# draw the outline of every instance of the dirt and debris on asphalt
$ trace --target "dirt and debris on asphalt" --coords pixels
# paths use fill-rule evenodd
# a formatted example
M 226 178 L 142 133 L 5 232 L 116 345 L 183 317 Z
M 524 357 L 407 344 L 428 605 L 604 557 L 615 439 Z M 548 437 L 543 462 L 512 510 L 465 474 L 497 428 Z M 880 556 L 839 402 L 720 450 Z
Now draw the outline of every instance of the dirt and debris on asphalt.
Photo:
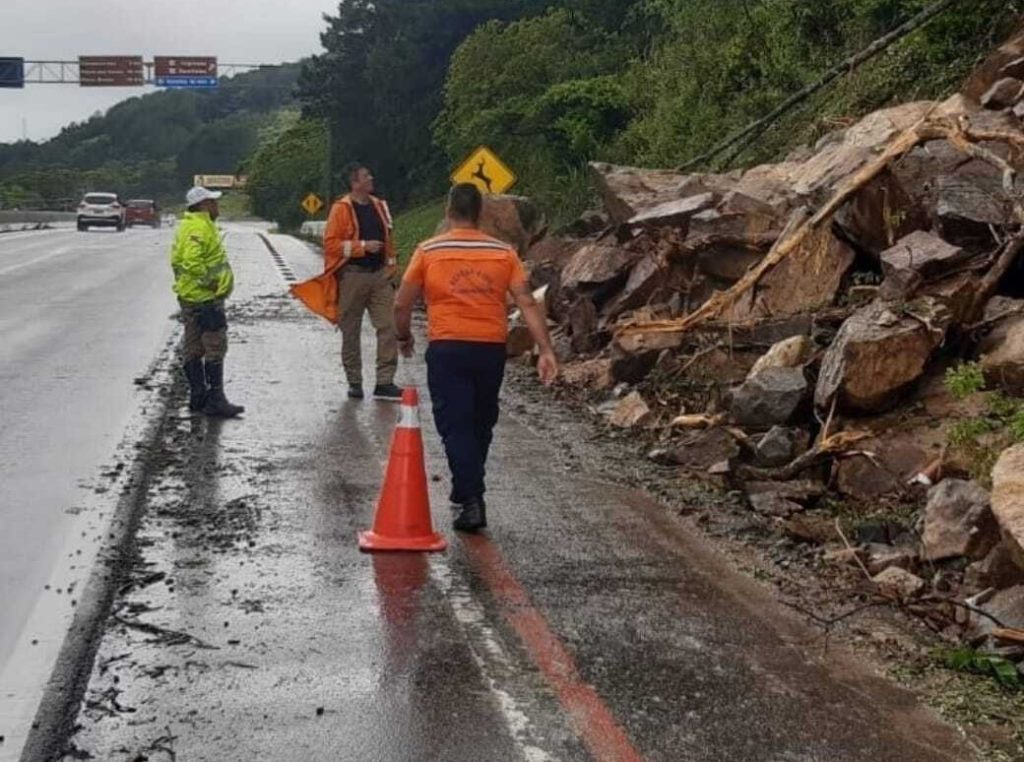
M 734 569 L 695 522 L 697 509 L 717 516 L 729 498 L 710 490 L 689 491 L 690 516 L 679 517 L 678 480 L 650 480 L 658 471 L 625 437 L 615 443 L 516 369 L 507 388 L 490 470 L 490 530 L 483 536 L 467 539 L 448 530 L 444 460 L 431 424 L 424 430 L 435 524 L 453 543 L 445 555 L 366 556 L 357 552 L 356 533 L 369 525 L 397 411 L 392 405 L 345 400 L 335 333 L 298 311 L 269 259 L 252 254 L 239 262 L 240 293 L 233 308 L 228 393 L 248 408 L 244 420 L 218 422 L 188 416 L 181 387 L 174 387 L 149 478 L 145 511 L 97 655 L 82 707 L 61 759 L 121 760 L 338 759 L 424 760 L 733 759 L 960 760 L 972 758 L 971 746 L 903 691 L 868 666 L 777 602 L 774 592 Z M 316 263 L 297 243 L 284 253 L 297 272 Z M 422 385 L 423 365 L 407 365 L 403 382 Z M 765 531 L 752 519 L 746 533 Z

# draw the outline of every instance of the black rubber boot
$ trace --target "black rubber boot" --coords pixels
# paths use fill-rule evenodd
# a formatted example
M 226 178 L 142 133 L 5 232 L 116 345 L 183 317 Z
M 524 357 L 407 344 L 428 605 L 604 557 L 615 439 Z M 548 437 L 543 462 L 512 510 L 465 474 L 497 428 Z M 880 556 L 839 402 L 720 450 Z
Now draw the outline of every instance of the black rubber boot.
M 474 498 L 458 507 L 457 515 L 453 522 L 453 528 L 458 531 L 467 532 L 475 532 L 486 527 L 486 508 L 482 498 Z
M 195 358 L 184 363 L 184 373 L 189 385 L 189 411 L 194 412 L 201 412 L 205 406 L 208 392 L 202 358 Z
M 244 406 L 233 405 L 226 399 L 223 389 L 223 362 L 219 360 L 214 361 L 205 360 L 205 376 L 209 388 L 203 413 L 208 416 L 215 417 L 232 418 L 242 414 L 245 410 Z

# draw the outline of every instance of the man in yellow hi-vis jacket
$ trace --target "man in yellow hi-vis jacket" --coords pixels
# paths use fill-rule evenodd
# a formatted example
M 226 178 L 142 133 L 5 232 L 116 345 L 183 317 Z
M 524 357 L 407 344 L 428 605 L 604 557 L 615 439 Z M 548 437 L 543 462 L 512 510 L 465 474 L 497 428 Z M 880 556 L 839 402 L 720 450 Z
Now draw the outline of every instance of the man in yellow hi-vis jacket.
M 182 358 L 190 390 L 189 409 L 214 417 L 235 417 L 244 412 L 244 408 L 227 402 L 223 389 L 223 362 L 227 349 L 227 321 L 223 303 L 233 290 L 234 278 L 220 234 L 215 223 L 219 215 L 218 199 L 222 193 L 194 186 L 186 195 L 188 209 L 178 227 L 171 253 L 171 263 L 175 277 L 174 290 L 181 306 L 181 317 L 184 327 Z

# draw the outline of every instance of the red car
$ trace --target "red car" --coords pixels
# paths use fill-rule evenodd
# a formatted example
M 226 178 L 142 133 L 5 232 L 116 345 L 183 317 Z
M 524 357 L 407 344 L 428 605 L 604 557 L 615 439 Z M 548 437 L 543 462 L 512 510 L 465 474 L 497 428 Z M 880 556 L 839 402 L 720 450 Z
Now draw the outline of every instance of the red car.
M 156 228 L 161 227 L 161 218 L 155 201 L 146 199 L 136 199 L 127 201 L 125 225 L 129 228 L 137 224 L 141 224 Z

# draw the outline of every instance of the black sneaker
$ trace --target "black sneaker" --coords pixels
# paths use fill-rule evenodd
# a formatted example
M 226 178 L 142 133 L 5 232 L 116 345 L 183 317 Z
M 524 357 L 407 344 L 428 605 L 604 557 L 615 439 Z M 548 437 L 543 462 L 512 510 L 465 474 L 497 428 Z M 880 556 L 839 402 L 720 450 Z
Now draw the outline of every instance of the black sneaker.
M 364 398 L 364 392 L 361 384 L 350 384 L 348 391 L 348 397 L 351 399 L 360 400 Z
M 475 498 L 457 507 L 458 511 L 453 523 L 453 528 L 458 531 L 467 532 L 471 533 L 486 528 L 486 509 L 483 500 L 479 498 Z
M 403 391 L 399 386 L 393 384 L 379 384 L 375 387 L 373 395 L 374 399 L 379 400 L 393 402 L 401 402 Z

